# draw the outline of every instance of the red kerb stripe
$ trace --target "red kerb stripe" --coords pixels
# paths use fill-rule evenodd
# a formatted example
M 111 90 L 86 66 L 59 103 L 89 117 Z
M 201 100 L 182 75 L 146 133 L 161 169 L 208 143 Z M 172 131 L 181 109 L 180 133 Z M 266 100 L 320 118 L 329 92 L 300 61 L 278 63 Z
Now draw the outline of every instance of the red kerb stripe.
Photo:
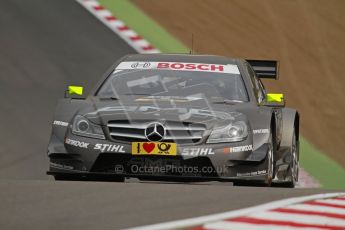
M 117 18 L 113 16 L 106 16 L 105 19 L 109 21 L 113 21 L 118 19 Z
M 335 204 L 326 203 L 315 201 L 307 201 L 309 202 L 304 202 L 304 204 L 312 205 L 321 206 L 329 207 L 338 208 L 345 209 L 345 205 L 341 205 Z
M 288 221 L 268 220 L 258 218 L 244 217 L 238 217 L 240 218 L 236 218 L 227 220 L 227 221 L 232 222 L 238 222 L 254 224 L 265 225 L 274 225 L 283 226 L 300 227 L 319 228 L 324 229 L 335 230 L 339 230 L 344 229 L 343 227 L 335 226 L 330 226 L 313 224 L 309 224 L 299 223 Z
M 144 49 L 145 51 L 154 49 L 154 47 L 150 45 L 142 47 L 143 51 Z
M 141 36 L 137 35 L 135 36 L 133 36 L 129 38 L 133 41 L 142 40 L 143 38 Z
M 105 8 L 103 6 L 99 5 L 100 6 L 96 6 L 92 7 L 95 8 L 93 9 L 98 11 L 99 10 L 104 10 Z
M 345 215 L 341 214 L 329 213 L 325 212 L 313 211 L 303 210 L 299 210 L 287 208 L 277 208 L 269 211 L 285 213 L 298 214 L 309 215 L 313 215 L 329 217 L 334 218 L 345 219 Z
M 117 27 L 117 29 L 121 31 L 128 30 L 130 29 L 128 27 L 124 25 L 124 26 Z

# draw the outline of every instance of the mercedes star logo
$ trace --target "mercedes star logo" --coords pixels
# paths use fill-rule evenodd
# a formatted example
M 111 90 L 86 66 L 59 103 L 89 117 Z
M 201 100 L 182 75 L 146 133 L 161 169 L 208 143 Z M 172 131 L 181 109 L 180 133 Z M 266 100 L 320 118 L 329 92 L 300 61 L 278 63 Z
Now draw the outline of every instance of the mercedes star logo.
M 153 122 L 148 125 L 145 130 L 145 135 L 147 139 L 147 140 L 152 141 L 160 141 L 164 138 L 166 134 L 166 130 L 164 126 L 161 123 L 157 122 Z

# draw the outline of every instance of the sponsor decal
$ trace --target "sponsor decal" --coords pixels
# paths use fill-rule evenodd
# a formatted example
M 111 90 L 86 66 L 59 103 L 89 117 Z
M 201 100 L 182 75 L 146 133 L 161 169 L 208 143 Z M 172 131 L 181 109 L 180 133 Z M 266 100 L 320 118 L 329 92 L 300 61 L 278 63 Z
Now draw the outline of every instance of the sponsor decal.
M 234 147 L 224 148 L 224 153 L 229 153 L 242 152 L 249 151 L 253 150 L 253 149 L 252 145 L 245 145 L 243 146 L 238 146 Z
M 53 121 L 53 125 L 61 126 L 66 127 L 67 127 L 69 123 L 67 122 L 55 120 Z
M 102 152 L 112 152 L 121 153 L 125 153 L 124 148 L 124 146 L 115 144 L 95 144 L 94 149 L 95 150 L 100 150 Z
M 199 156 L 214 155 L 215 153 L 212 148 L 182 148 L 181 155 L 188 156 Z
M 121 70 L 136 69 L 159 69 L 172 70 L 195 71 L 210 72 L 221 73 L 240 74 L 239 70 L 237 66 L 238 65 L 230 64 L 225 65 L 221 64 L 196 63 L 173 62 L 121 62 L 117 67 L 115 71 Z
M 70 139 L 68 138 L 66 138 L 65 142 L 66 144 L 78 147 L 87 149 L 89 144 L 89 143 L 79 141 Z
M 224 72 L 224 65 L 209 64 L 205 64 L 187 63 L 173 63 L 165 62 L 161 62 L 157 64 L 157 69 L 171 69 L 178 70 L 183 69 L 194 70 L 209 71 L 220 72 Z
M 255 176 L 259 175 L 266 174 L 266 170 L 262 170 L 260 171 L 251 172 L 243 173 L 238 173 L 235 175 L 239 177 L 248 176 Z
M 134 69 L 141 68 L 149 68 L 151 65 L 151 63 L 147 62 L 135 62 L 137 63 L 134 63 L 130 66 Z
M 257 130 L 253 130 L 253 134 L 268 134 L 269 133 L 269 129 L 255 129 Z
M 176 156 L 176 143 L 156 142 L 133 142 L 132 145 L 132 155 L 169 155 Z

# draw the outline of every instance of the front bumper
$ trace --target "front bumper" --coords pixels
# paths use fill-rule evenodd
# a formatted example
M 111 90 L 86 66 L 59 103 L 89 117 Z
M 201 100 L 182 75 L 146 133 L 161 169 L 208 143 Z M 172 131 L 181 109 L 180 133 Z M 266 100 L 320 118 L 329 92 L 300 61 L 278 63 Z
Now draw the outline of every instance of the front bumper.
M 131 144 L 125 143 L 117 143 L 72 135 L 68 135 L 62 144 L 64 146 L 53 145 L 57 148 L 51 148 L 48 154 L 50 161 L 49 175 L 77 175 L 81 177 L 136 177 L 140 179 L 159 180 L 227 180 L 231 181 L 238 180 L 256 180 L 261 181 L 265 179 L 267 166 L 266 155 L 269 147 L 265 144 L 254 150 L 252 144 L 246 142 L 198 145 L 184 145 L 178 146 L 177 156 L 168 156 L 132 155 L 131 150 Z M 204 149 L 203 155 L 192 153 L 185 149 Z M 65 151 L 61 151 L 64 147 Z M 107 146 L 104 148 L 100 146 Z

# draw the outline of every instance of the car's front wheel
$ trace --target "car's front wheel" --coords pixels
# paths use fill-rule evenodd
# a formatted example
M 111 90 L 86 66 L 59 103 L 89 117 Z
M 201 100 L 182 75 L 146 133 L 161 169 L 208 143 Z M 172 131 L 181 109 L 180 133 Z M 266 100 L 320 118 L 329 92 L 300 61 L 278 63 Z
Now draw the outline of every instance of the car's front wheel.
M 288 173 L 289 173 L 289 181 L 287 182 L 282 183 L 281 186 L 286 187 L 294 188 L 296 185 L 298 181 L 299 171 L 299 144 L 296 135 L 295 130 L 293 130 L 292 140 L 291 145 L 291 160 Z
M 274 158 L 274 153 L 275 145 L 274 140 L 272 136 L 272 132 L 270 132 L 269 143 L 268 141 L 269 147 L 267 155 L 267 175 L 265 180 L 264 183 L 267 186 L 271 186 L 273 178 L 274 178 L 274 165 L 275 167 Z
M 235 181 L 233 184 L 236 186 L 270 186 L 272 185 L 272 181 L 274 177 L 275 173 L 275 169 L 274 152 L 276 148 L 275 141 L 272 136 L 272 132 L 270 132 L 268 143 L 269 146 L 266 158 L 266 176 L 264 180 L 262 181 L 253 181 L 249 180 L 245 181 Z

